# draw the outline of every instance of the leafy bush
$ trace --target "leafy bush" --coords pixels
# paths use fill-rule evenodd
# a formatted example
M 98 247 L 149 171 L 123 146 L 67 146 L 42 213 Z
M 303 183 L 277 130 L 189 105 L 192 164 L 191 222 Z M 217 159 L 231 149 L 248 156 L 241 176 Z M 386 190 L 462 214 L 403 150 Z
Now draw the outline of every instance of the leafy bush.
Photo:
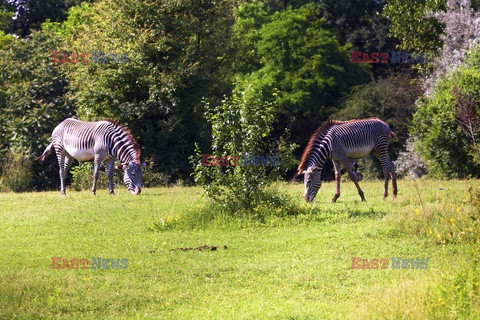
M 0 188 L 6 191 L 19 192 L 23 192 L 32 190 L 32 185 L 31 185 L 33 176 L 32 169 L 32 160 L 30 159 L 21 152 L 10 152 L 1 164 L 0 173 L 1 171 L 0 182 Z
M 146 188 L 155 187 L 165 187 L 169 185 L 170 178 L 171 177 L 161 172 L 156 171 L 154 167 L 150 166 L 146 166 L 142 171 L 143 171 L 142 180 L 142 187 L 148 187 Z
M 72 175 L 72 181 L 71 186 L 73 190 L 78 191 L 86 190 L 92 186 L 93 180 L 92 182 L 93 176 L 93 167 L 91 163 L 85 162 L 71 168 L 70 172 Z
M 16 39 L 7 47 L 0 46 L 0 92 L 0 154 L 5 154 L 11 150 L 17 150 L 24 155 L 40 155 L 49 142 L 51 134 L 56 125 L 66 118 L 74 114 L 73 107 L 63 96 L 67 90 L 68 82 L 65 76 L 60 72 L 58 65 L 50 63 L 50 51 L 59 45 L 57 40 L 39 32 L 33 32 L 28 39 Z M 45 165 L 35 165 L 33 181 L 36 189 L 42 189 L 58 187 L 57 180 L 50 177 L 51 168 Z
M 418 138 L 417 146 L 425 161 L 432 175 L 441 176 L 452 178 L 456 177 L 460 178 L 473 176 L 480 177 L 480 164 L 476 156 L 476 152 L 470 137 L 462 133 L 456 120 L 456 116 L 458 112 L 458 102 L 453 89 L 457 88 L 459 94 L 463 96 L 469 96 L 477 101 L 475 108 L 478 114 L 480 110 L 480 86 L 480 61 L 478 52 L 472 52 L 469 63 L 460 67 L 454 74 L 441 78 L 431 97 L 424 97 L 417 102 L 418 107 L 413 120 L 412 131 Z
M 268 156 L 279 156 L 279 166 L 246 166 L 244 162 L 237 165 L 230 163 L 225 166 L 202 166 L 201 161 L 202 151 L 197 147 L 196 156 L 191 158 L 194 168 L 194 177 L 196 182 L 203 184 L 206 194 L 212 199 L 224 210 L 231 214 L 236 214 L 243 211 L 250 211 L 266 200 L 266 185 L 282 172 L 294 166 L 296 161 L 292 154 L 294 146 L 283 139 L 276 141 L 270 138 L 272 123 L 274 119 L 274 106 L 272 102 L 265 103 L 261 93 L 255 83 L 242 88 L 239 84 L 231 97 L 225 99 L 221 105 L 215 107 L 206 102 L 207 111 L 205 116 L 212 126 L 212 149 L 214 154 L 218 156 L 238 156 L 246 154 Z
M 92 189 L 93 181 L 93 162 L 82 162 L 75 166 L 70 169 L 70 173 L 72 174 L 72 181 L 71 185 L 72 189 L 77 191 L 88 190 Z M 97 190 L 102 189 L 108 189 L 108 177 L 105 167 L 101 166 L 99 177 L 97 181 Z M 122 181 L 122 174 L 120 170 L 115 169 L 113 179 L 114 187 L 120 187 L 123 185 Z

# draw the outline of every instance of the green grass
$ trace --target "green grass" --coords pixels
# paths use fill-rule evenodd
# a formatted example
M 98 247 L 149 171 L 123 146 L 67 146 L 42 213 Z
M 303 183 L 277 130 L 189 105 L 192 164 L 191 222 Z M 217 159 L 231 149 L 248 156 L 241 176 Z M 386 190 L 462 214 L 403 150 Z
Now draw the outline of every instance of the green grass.
M 328 203 L 334 192 L 334 183 L 325 183 L 313 204 L 303 203 L 303 185 L 278 184 L 278 189 L 291 195 L 301 214 L 283 217 L 279 211 L 260 222 L 254 220 L 204 223 L 186 228 L 173 228 L 158 232 L 158 225 L 207 211 L 201 187 L 184 187 L 144 189 L 141 196 L 133 196 L 118 188 L 115 198 L 102 189 L 95 198 L 88 192 L 68 192 L 65 198 L 57 192 L 13 194 L 0 194 L 0 318 L 33 319 L 37 318 L 108 319 L 128 318 L 177 319 L 258 319 L 385 318 L 395 319 L 426 318 L 480 318 L 479 246 L 475 243 L 478 225 L 471 221 L 478 215 L 470 200 L 469 187 L 480 188 L 480 181 L 418 181 L 419 197 L 413 181 L 400 181 L 398 198 L 382 201 L 383 182 L 361 182 L 368 202 L 361 203 L 352 182 L 342 183 L 342 195 L 336 204 Z M 403 270 L 351 270 L 351 257 L 374 258 L 428 258 L 428 268 Z M 51 257 L 128 259 L 128 268 L 108 270 L 76 269 L 52 269 Z M 219 246 L 216 251 L 187 251 L 171 250 L 180 247 L 197 247 L 205 244 Z

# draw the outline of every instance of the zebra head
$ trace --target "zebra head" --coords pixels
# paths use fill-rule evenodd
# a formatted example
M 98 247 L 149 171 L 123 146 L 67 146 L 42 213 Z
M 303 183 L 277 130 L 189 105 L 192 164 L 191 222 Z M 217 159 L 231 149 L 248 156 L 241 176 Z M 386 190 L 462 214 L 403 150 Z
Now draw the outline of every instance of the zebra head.
M 122 164 L 118 167 L 124 171 L 123 180 L 128 190 L 133 194 L 137 195 L 141 193 L 141 185 L 142 171 L 142 167 L 146 165 L 145 163 L 138 163 L 133 161 L 127 164 Z
M 321 170 L 316 166 L 312 166 L 305 170 L 303 171 L 304 177 L 304 182 L 305 188 L 304 197 L 307 202 L 312 202 L 321 186 L 322 181 L 321 180 Z

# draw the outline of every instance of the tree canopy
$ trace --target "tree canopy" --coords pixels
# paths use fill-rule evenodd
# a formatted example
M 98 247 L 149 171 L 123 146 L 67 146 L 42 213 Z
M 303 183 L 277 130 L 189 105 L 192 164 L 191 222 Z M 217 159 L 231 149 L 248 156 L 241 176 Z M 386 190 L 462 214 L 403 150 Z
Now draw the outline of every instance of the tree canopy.
M 142 147 L 142 156 L 155 162 L 153 171 L 167 175 L 172 183 L 178 179 L 191 182 L 193 169 L 189 159 L 197 150 L 208 151 L 229 141 L 215 142 L 215 119 L 228 119 L 228 112 L 220 106 L 249 111 L 245 104 L 250 100 L 269 109 L 269 129 L 261 139 L 265 154 L 275 154 L 273 149 L 283 145 L 298 146 L 294 153 L 298 156 L 312 133 L 323 121 L 333 117 L 345 119 L 374 116 L 384 119 L 399 133 L 400 139 L 394 146 L 394 156 L 405 149 L 408 135 L 418 135 L 417 144 L 432 172 L 442 172 L 448 176 L 478 175 L 474 165 L 464 170 L 459 166 L 442 165 L 432 151 L 440 144 L 459 154 L 453 146 L 428 135 L 427 128 L 436 128 L 430 121 L 435 118 L 432 112 L 447 112 L 453 120 L 456 110 L 450 91 L 456 86 L 461 94 L 475 96 L 474 88 L 461 86 L 463 74 L 475 72 L 475 68 L 466 61 L 467 52 L 473 51 L 478 35 L 477 19 L 479 2 L 466 0 L 386 1 L 317 1 L 215 0 L 116 1 L 110 0 L 4 1 L 0 5 L 0 111 L 0 148 L 5 159 L 18 152 L 32 160 L 44 148 L 55 125 L 65 117 L 74 116 L 87 120 L 114 118 L 127 126 Z M 352 63 L 351 51 L 374 52 L 389 52 L 394 49 L 432 53 L 431 59 L 420 74 L 414 64 Z M 464 160 L 472 161 L 471 139 L 452 121 L 449 142 L 461 142 Z M 52 169 L 33 166 L 36 178 L 30 182 L 30 188 L 43 189 L 53 187 L 46 177 Z M 467 28 L 454 23 L 459 14 L 471 25 Z M 218 110 L 218 117 L 212 117 L 211 110 Z M 289 171 L 280 173 L 286 179 Z M 242 98 L 248 91 L 249 99 Z

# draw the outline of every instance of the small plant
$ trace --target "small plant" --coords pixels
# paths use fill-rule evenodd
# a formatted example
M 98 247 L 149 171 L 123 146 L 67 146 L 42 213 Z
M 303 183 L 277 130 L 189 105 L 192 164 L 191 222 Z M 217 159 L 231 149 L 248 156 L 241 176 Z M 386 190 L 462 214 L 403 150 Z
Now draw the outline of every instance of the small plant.
M 32 160 L 25 155 L 21 152 L 17 152 L 11 151 L 3 161 L 1 164 L 1 174 L 0 185 L 4 190 L 14 192 L 23 192 L 31 190 L 31 185 L 33 177 L 32 170 Z
M 141 170 L 143 171 L 142 178 L 142 187 L 150 188 L 151 187 L 165 187 L 169 185 L 170 176 L 167 175 L 161 172 L 159 172 L 155 171 L 154 167 L 150 165 L 147 165 L 146 167 Z
M 71 188 L 76 191 L 88 190 L 92 188 L 93 182 L 93 162 L 82 162 L 70 169 L 70 173 L 72 174 L 72 179 Z M 101 168 L 99 176 L 97 183 L 97 189 L 106 189 L 108 186 L 108 177 L 106 171 Z M 115 169 L 113 179 L 115 185 L 121 184 L 121 173 L 117 172 L 119 171 Z
M 271 130 L 275 115 L 275 106 L 273 102 L 265 102 L 262 92 L 253 85 L 247 85 L 242 91 L 237 87 L 232 96 L 225 99 L 221 105 L 213 107 L 206 103 L 206 117 L 212 126 L 212 150 L 217 156 L 249 154 L 269 156 L 276 156 L 280 159 L 278 167 L 266 166 L 244 166 L 240 165 L 214 166 L 201 166 L 201 157 L 203 153 L 197 146 L 195 156 L 190 159 L 194 167 L 193 175 L 197 183 L 203 184 L 206 194 L 216 203 L 215 207 L 232 215 L 236 215 L 246 211 L 250 212 L 261 204 L 265 202 L 267 185 L 277 177 L 282 170 L 287 170 L 296 164 L 292 153 L 294 146 L 283 139 L 275 140 L 271 138 Z
M 79 164 L 71 169 L 70 171 L 72 175 L 72 182 L 71 186 L 73 190 L 78 191 L 85 190 L 92 186 L 93 172 L 93 167 L 91 163 L 84 162 Z

